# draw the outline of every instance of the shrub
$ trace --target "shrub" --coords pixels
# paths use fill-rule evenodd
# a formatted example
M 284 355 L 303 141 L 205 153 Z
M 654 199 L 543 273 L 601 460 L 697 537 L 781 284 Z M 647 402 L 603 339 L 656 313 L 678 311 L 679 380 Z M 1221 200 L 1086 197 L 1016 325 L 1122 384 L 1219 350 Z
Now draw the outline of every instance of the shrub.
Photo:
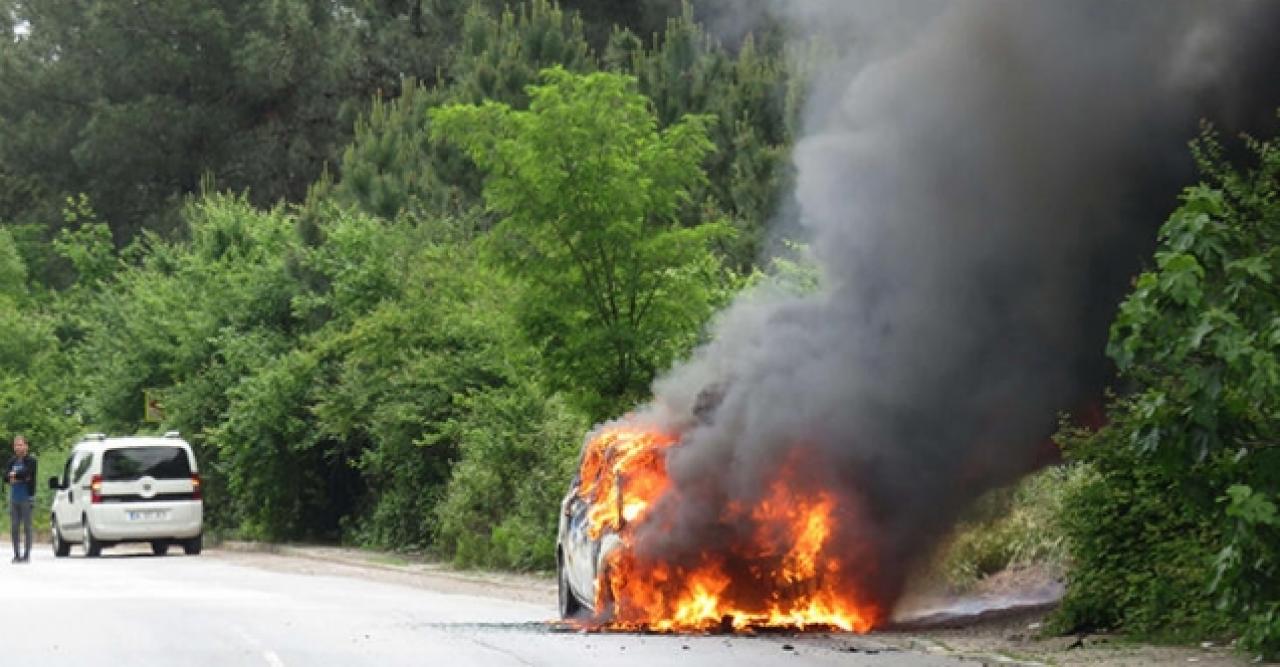
M 1093 469 L 1082 465 L 1068 465 L 1048 469 L 1031 476 L 1012 487 L 991 492 L 977 503 L 967 519 L 958 526 L 953 537 L 942 551 L 941 568 L 948 584 L 963 590 L 982 578 L 1010 568 L 1038 565 L 1049 567 L 1052 572 L 1061 572 L 1066 566 L 1067 547 L 1062 525 L 1065 497 L 1093 477 Z
M 460 442 L 461 459 L 455 464 L 444 501 L 439 508 L 439 544 L 460 565 L 544 570 L 553 568 L 559 503 L 573 474 L 586 422 L 559 397 L 546 398 L 541 388 L 531 382 L 473 395 L 466 398 L 467 411 L 450 426 Z
M 1119 419 L 1095 434 L 1075 430 L 1060 436 L 1071 457 L 1088 460 L 1095 473 L 1064 496 L 1061 523 L 1068 540 L 1072 565 L 1067 594 L 1051 625 L 1061 632 L 1112 628 L 1164 639 L 1191 639 L 1221 634 L 1227 627 L 1226 619 L 1215 608 L 1211 587 L 1215 546 L 1223 541 L 1219 518 L 1213 512 L 1213 497 L 1178 474 L 1151 464 L 1127 446 L 1128 423 Z

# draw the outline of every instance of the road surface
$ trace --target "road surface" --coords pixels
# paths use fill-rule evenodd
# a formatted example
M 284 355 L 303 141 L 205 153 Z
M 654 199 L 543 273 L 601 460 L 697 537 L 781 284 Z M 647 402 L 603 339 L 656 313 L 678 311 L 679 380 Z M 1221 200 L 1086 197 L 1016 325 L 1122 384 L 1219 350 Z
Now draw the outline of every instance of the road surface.
M 446 578 L 401 580 L 355 567 L 333 567 L 290 556 L 210 552 L 198 557 L 172 555 L 158 559 L 139 549 L 124 547 L 106 551 L 103 557 L 54 559 L 46 545 L 40 545 L 30 564 L 0 566 L 0 665 L 210 665 L 320 666 L 389 665 L 521 666 L 630 665 L 840 666 L 961 665 L 955 658 L 878 647 L 859 637 L 793 636 L 669 636 L 565 632 L 546 622 L 554 616 L 553 602 L 543 594 L 504 593 L 501 586 L 473 587 L 450 585 Z

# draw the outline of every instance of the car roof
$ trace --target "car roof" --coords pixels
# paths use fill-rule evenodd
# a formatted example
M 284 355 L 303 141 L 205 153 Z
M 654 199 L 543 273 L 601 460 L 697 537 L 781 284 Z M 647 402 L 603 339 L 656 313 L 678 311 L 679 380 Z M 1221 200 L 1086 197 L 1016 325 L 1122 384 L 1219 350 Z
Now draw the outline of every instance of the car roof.
M 126 447 L 139 447 L 160 446 L 179 447 L 189 450 L 191 445 L 181 438 L 154 436 L 120 436 L 100 439 L 83 439 L 76 444 L 75 448 L 84 450 L 97 451 Z

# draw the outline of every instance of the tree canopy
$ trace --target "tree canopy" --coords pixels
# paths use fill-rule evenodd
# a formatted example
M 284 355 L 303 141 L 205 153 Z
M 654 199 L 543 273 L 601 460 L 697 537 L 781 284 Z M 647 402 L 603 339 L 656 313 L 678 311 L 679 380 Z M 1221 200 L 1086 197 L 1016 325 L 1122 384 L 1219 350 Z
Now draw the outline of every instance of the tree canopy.
M 522 112 L 500 102 L 442 107 L 431 112 L 433 135 L 460 144 L 486 174 L 484 201 L 501 217 L 488 238 L 503 268 L 529 285 L 524 297 L 513 305 L 531 342 L 539 348 L 552 386 L 567 392 L 594 418 L 601 419 L 646 398 L 649 381 L 694 341 L 716 303 L 718 261 L 710 251 L 711 242 L 725 233 L 726 227 L 714 220 L 691 227 L 681 225 L 676 215 L 692 188 L 706 181 L 700 165 L 713 146 L 707 136 L 708 117 L 689 116 L 660 130 L 649 100 L 635 90 L 635 79 L 609 72 L 578 76 L 558 68 L 543 71 L 543 84 L 530 87 L 530 108 Z

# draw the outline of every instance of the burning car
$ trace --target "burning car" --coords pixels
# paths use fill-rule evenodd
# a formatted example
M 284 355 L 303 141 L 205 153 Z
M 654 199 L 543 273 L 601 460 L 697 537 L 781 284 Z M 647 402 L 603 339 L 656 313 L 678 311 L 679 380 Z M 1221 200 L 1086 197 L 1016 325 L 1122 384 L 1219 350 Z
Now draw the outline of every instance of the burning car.
M 611 595 L 605 575 L 611 556 L 625 545 L 621 532 L 628 521 L 636 521 L 645 513 L 651 500 L 658 497 L 667 484 L 665 466 L 661 460 L 663 450 L 675 444 L 676 438 L 655 429 L 646 430 L 615 425 L 603 428 L 588 439 L 581 456 L 578 471 L 561 505 L 557 543 L 557 569 L 559 608 L 562 618 L 569 619 L 591 613 L 598 617 L 608 615 Z
M 599 574 L 607 565 L 607 557 L 621 546 L 621 540 L 616 533 L 609 533 L 598 539 L 591 538 L 589 523 L 589 505 L 580 497 L 578 480 L 576 477 L 568 493 L 562 502 L 557 543 L 558 608 L 561 618 L 568 620 L 581 617 L 586 613 L 595 613 Z
M 604 426 L 589 437 L 580 458 L 579 469 L 562 503 L 557 544 L 558 609 L 563 618 L 584 621 L 598 627 L 663 631 L 746 631 L 767 627 L 839 629 L 865 632 L 883 617 L 883 610 L 868 597 L 859 582 L 873 569 L 870 561 L 850 560 L 854 554 L 834 539 L 841 521 L 853 516 L 834 494 L 804 484 L 790 472 L 794 466 L 779 465 L 776 476 L 752 503 L 725 503 L 704 533 L 718 538 L 675 551 L 644 542 L 646 538 L 669 536 L 670 514 L 682 499 L 667 472 L 668 455 L 679 445 L 679 437 L 655 425 L 632 418 Z

